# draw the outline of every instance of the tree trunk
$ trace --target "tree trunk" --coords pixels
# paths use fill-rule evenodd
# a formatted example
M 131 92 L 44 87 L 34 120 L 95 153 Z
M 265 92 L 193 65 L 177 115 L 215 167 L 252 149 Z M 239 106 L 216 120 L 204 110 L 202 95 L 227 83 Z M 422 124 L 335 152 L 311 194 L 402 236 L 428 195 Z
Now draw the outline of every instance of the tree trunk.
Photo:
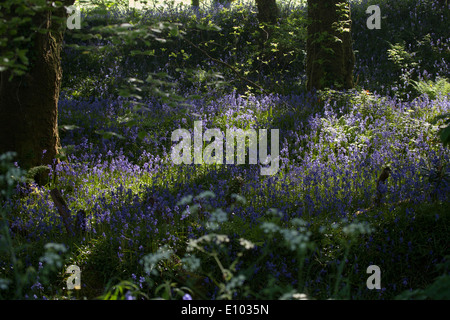
M 7 70 L 0 73 L 0 153 L 13 150 L 17 153 L 19 166 L 26 169 L 41 165 L 52 164 L 60 146 L 57 123 L 58 111 L 58 104 L 62 75 L 60 56 L 65 26 L 65 19 L 55 21 L 51 15 L 63 18 L 67 16 L 65 8 L 63 7 L 52 11 L 46 10 L 35 15 L 33 22 L 33 26 L 40 26 L 48 31 L 44 34 L 36 32 L 32 42 L 33 47 L 30 53 L 34 55 L 27 73 L 22 76 L 16 76 L 10 81 L 11 71 Z M 64 5 L 72 5 L 74 1 L 64 1 Z
M 220 4 L 224 6 L 225 7 L 229 7 L 231 3 L 234 0 L 214 0 L 215 5 L 216 4 Z
M 275 25 L 279 16 L 279 9 L 276 3 L 276 0 L 256 0 L 256 3 L 258 11 L 257 17 L 260 23 L 265 23 Z
M 309 18 L 307 45 L 307 90 L 330 88 L 341 89 L 350 89 L 354 87 L 353 78 L 353 74 L 355 59 L 352 47 L 351 25 L 350 8 L 349 1 L 335 0 L 308 0 L 308 20 Z

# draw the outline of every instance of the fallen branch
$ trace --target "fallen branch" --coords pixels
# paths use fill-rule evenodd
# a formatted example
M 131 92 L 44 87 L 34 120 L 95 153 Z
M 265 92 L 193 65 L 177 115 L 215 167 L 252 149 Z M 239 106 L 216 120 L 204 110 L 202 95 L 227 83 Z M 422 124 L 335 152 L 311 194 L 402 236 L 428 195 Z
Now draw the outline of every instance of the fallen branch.
M 65 201 L 62 196 L 61 192 L 56 188 L 55 188 L 50 191 L 50 194 L 57 208 L 59 213 L 62 218 L 67 233 L 71 234 L 72 230 L 70 224 L 70 220 L 71 215 L 67 205 Z

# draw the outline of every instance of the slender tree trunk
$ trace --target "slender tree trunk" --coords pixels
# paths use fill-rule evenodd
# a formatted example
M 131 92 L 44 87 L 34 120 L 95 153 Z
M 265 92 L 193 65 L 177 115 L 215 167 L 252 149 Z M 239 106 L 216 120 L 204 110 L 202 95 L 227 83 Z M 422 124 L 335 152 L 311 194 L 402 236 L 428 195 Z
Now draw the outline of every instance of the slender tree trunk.
M 265 23 L 275 25 L 279 16 L 279 9 L 276 3 L 276 0 L 256 0 L 256 3 L 258 11 L 257 17 L 260 23 Z
M 265 45 L 265 42 L 269 40 L 273 31 L 271 26 L 276 25 L 280 13 L 277 5 L 276 0 L 256 0 L 257 10 L 258 10 L 257 17 L 259 23 L 263 25 L 260 31 L 260 46 L 262 49 Z
M 234 0 L 215 0 L 213 1 L 217 4 L 221 4 L 226 7 L 229 7 L 231 3 Z
M 12 72 L 6 70 L 0 74 L 0 153 L 8 151 L 15 151 L 18 155 L 18 164 L 25 169 L 40 165 L 52 164 L 60 145 L 57 125 L 58 109 L 58 104 L 62 75 L 60 56 L 65 26 L 65 20 L 54 21 L 52 15 L 63 18 L 67 15 L 64 7 L 54 11 L 44 11 L 37 14 L 33 19 L 33 25 L 40 26 L 48 31 L 44 34 L 37 32 L 34 37 L 33 48 L 29 51 L 33 55 L 28 71 L 25 75 L 8 80 Z M 74 1 L 64 1 L 64 5 L 72 5 Z
M 350 6 L 349 1 L 335 0 L 308 0 L 308 16 L 309 20 L 307 44 L 307 90 L 330 88 L 331 87 L 338 89 L 349 89 L 354 87 L 353 78 L 353 74 L 355 59 L 352 46 Z

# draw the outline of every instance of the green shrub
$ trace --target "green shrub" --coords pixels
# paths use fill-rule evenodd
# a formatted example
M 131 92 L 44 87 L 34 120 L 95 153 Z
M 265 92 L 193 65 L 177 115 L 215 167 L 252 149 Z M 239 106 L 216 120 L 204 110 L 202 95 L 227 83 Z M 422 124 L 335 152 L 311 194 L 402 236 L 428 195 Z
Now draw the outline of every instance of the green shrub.
M 425 94 L 432 100 L 434 100 L 440 97 L 444 97 L 450 94 L 450 82 L 445 78 L 441 78 L 434 81 L 429 80 L 417 81 L 411 80 L 412 85 L 416 91 L 418 96 Z

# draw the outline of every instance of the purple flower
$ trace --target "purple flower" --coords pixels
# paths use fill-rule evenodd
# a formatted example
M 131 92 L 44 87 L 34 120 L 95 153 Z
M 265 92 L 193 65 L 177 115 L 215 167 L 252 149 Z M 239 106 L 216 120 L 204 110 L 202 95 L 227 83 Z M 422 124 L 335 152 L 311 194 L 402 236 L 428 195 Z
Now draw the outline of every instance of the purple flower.
M 186 293 L 183 297 L 182 299 L 185 300 L 193 300 L 190 294 Z

